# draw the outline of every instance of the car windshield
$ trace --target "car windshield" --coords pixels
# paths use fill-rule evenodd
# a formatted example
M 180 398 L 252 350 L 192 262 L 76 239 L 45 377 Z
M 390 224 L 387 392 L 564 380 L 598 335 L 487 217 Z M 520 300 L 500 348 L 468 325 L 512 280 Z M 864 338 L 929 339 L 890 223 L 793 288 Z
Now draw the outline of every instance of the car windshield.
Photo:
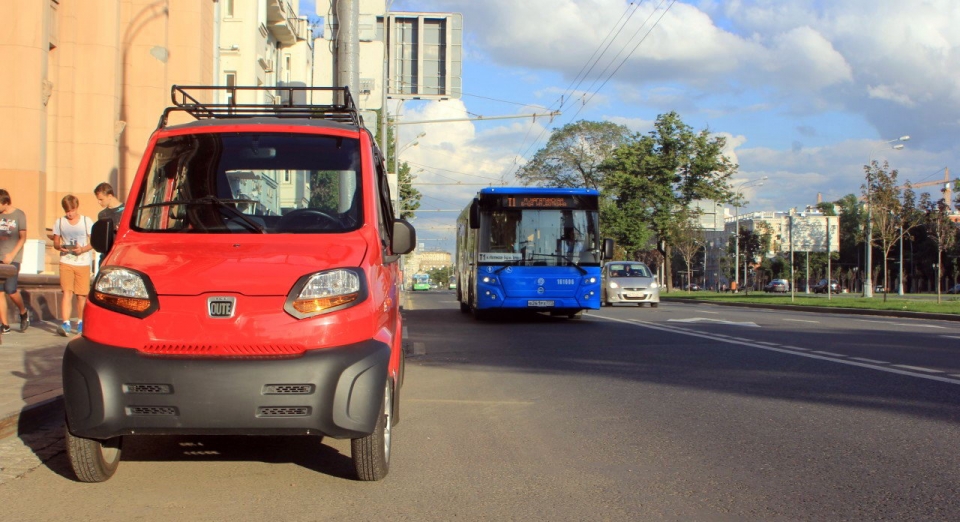
M 361 224 L 359 140 L 339 137 L 277 133 L 206 133 L 172 137 L 159 140 L 151 156 L 144 182 L 136 198 L 136 209 L 132 226 L 142 232 L 215 233 L 233 234 L 341 232 L 358 228 Z
M 610 264 L 608 267 L 608 273 L 610 277 L 652 277 L 652 274 L 649 268 L 643 264 Z

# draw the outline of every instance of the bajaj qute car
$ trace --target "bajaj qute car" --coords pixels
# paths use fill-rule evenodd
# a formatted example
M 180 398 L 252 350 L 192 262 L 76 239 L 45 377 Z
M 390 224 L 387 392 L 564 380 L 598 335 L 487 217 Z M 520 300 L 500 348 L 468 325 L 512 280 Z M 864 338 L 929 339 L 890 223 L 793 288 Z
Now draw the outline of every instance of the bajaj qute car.
M 81 481 L 98 482 L 112 477 L 120 461 L 123 437 L 130 435 L 304 435 L 351 440 L 352 460 L 360 480 L 379 480 L 387 474 L 404 370 L 399 307 L 399 257 L 415 246 L 414 228 L 394 216 L 383 157 L 345 88 L 283 88 L 281 92 L 259 87 L 229 87 L 231 104 L 203 103 L 216 87 L 173 87 L 174 105 L 165 111 L 146 148 L 116 234 L 109 220 L 95 223 L 91 244 L 106 256 L 92 284 L 81 337 L 69 342 L 62 364 L 67 452 L 74 471 Z M 175 116 L 188 122 L 176 125 L 168 123 Z M 331 101 L 311 103 L 312 97 Z
M 656 279 L 655 275 L 645 263 L 633 261 L 614 261 L 605 264 L 601 273 L 602 279 L 601 302 L 604 306 L 608 306 L 619 303 L 628 303 L 640 306 L 646 303 L 653 307 L 658 307 L 660 286 Z

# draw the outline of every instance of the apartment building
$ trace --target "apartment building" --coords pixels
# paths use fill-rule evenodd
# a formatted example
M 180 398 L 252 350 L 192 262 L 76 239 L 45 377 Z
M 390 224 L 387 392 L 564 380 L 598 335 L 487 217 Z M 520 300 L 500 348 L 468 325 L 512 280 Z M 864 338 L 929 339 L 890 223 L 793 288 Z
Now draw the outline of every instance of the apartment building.
M 299 0 L 32 0 L 0 3 L 0 28 L 6 36 L 0 46 L 6 72 L 0 80 L 0 119 L 5 123 L 0 133 L 0 186 L 10 191 L 15 206 L 27 214 L 28 234 L 22 273 L 55 273 L 59 267 L 48 236 L 54 220 L 63 214 L 59 201 L 68 193 L 79 197 L 81 213 L 94 218 L 100 209 L 91 190 L 102 181 L 110 182 L 124 200 L 145 146 L 164 108 L 171 104 L 171 85 L 274 85 L 284 82 L 312 85 L 313 36 L 307 18 L 298 14 Z M 274 180 L 278 211 L 291 199 L 308 197 L 295 173 Z M 268 190 L 269 180 L 236 180 Z

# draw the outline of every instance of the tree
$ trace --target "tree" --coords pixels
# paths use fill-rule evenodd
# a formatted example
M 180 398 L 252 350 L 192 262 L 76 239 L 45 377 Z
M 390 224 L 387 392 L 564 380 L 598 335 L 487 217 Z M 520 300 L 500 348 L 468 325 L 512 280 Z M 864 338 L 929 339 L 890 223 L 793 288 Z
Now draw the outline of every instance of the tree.
M 419 190 L 413 187 L 413 182 L 417 177 L 411 173 L 410 167 L 407 162 L 402 162 L 397 167 L 399 199 L 399 217 L 405 219 L 411 219 L 415 216 L 414 211 L 420 207 L 420 202 L 422 195 Z M 387 168 L 390 172 L 395 163 L 395 144 L 394 134 L 396 131 L 396 125 L 388 125 L 386 143 L 388 148 L 385 152 Z
M 409 165 L 405 162 L 399 165 L 398 182 L 400 201 L 400 218 L 407 219 L 411 219 L 415 216 L 414 211 L 420 207 L 420 203 L 421 195 L 420 191 L 413 187 L 413 181 L 417 177 L 411 174 Z
M 437 284 L 439 288 L 447 289 L 452 278 L 453 269 L 449 266 L 443 266 L 441 267 L 434 267 L 427 271 L 427 273 L 433 283 Z
M 883 262 L 882 267 L 884 286 L 889 290 L 888 268 L 886 259 L 896 242 L 909 236 L 910 230 L 922 222 L 925 215 L 917 207 L 915 194 L 908 182 L 904 188 L 897 183 L 898 173 L 897 169 L 889 170 L 889 164 L 885 161 L 881 167 L 877 161 L 872 161 L 870 165 L 864 165 L 868 185 L 861 186 L 865 194 L 869 191 L 870 196 L 868 202 L 872 207 L 871 214 L 874 227 L 871 244 L 878 244 L 883 254 Z M 887 298 L 887 292 L 884 292 L 884 302 Z
M 663 254 L 667 291 L 672 288 L 670 264 L 670 235 L 681 215 L 676 209 L 689 207 L 692 200 L 701 199 L 725 203 L 734 197 L 728 180 L 739 168 L 721 153 L 726 143 L 724 137 L 711 137 L 706 129 L 696 133 L 682 121 L 676 112 L 658 115 L 653 130 L 646 135 L 638 135 L 615 150 L 610 158 L 601 165 L 605 192 L 612 200 L 603 219 L 607 222 L 604 233 L 612 236 L 631 251 L 644 250 L 652 237 L 657 240 L 657 249 Z
M 609 122 L 597 122 L 583 120 L 563 126 L 552 133 L 547 145 L 536 153 L 531 161 L 522 167 L 517 174 L 518 180 L 525 185 L 601 189 L 603 172 L 597 168 L 614 150 L 629 138 L 629 128 Z
M 671 242 L 674 247 L 683 260 L 687 273 L 686 279 L 689 285 L 692 281 L 692 267 L 694 259 L 704 246 L 705 238 L 703 229 L 696 219 L 698 214 L 687 207 L 679 212 L 686 215 L 686 219 L 679 219 L 674 223 L 670 232 Z
M 956 224 L 950 218 L 950 205 L 942 198 L 935 202 L 928 198 L 921 202 L 921 210 L 923 214 L 923 222 L 930 239 L 937 245 L 937 259 L 936 282 L 938 303 L 941 303 L 941 293 L 940 275 L 942 272 L 942 266 L 943 252 L 951 248 L 956 243 L 958 229 Z

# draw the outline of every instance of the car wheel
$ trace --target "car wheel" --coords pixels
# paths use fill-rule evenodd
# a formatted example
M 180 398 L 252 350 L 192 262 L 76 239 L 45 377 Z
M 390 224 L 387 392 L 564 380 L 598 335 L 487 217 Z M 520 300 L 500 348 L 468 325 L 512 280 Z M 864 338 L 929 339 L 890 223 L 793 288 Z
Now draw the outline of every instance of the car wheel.
M 78 437 L 69 432 L 69 428 L 65 426 L 65 443 L 68 457 L 71 466 L 76 476 L 80 481 L 89 483 L 106 481 L 114 474 L 119 464 L 121 456 L 122 437 L 117 437 L 103 441 Z
M 650 303 L 651 308 L 657 308 L 659 304 L 660 303 L 654 302 L 652 303 Z
M 391 433 L 393 422 L 393 397 L 392 384 L 388 378 L 384 388 L 384 393 L 376 425 L 373 432 L 369 435 L 351 440 L 351 453 L 358 479 L 362 481 L 379 481 L 386 477 L 389 470 L 391 447 Z

